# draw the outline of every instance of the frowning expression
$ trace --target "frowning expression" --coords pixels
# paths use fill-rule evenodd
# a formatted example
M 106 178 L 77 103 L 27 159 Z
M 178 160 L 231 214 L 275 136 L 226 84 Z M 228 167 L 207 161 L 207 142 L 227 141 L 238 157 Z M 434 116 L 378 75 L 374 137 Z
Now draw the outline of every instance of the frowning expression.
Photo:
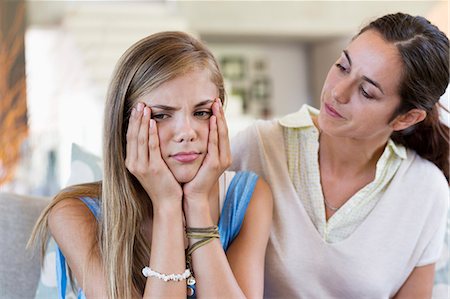
M 178 182 L 183 183 L 191 181 L 198 171 L 206 155 L 209 131 L 209 120 L 212 113 L 213 100 L 219 96 L 218 88 L 211 80 L 210 72 L 206 70 L 195 70 L 164 83 L 152 91 L 143 98 L 143 102 L 151 108 L 151 116 L 156 122 L 160 145 L 161 155 L 168 167 L 174 175 Z

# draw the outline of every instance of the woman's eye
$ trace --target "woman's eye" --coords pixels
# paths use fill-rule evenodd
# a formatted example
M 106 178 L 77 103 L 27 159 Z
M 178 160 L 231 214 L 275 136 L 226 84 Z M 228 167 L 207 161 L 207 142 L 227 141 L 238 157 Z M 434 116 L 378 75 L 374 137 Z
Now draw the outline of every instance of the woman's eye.
M 337 63 L 334 65 L 338 68 L 339 68 L 340 71 L 344 72 L 348 72 L 347 68 L 345 68 L 342 64 L 338 63 Z
M 374 97 L 367 92 L 362 86 L 360 89 L 361 90 L 361 94 L 366 98 L 369 99 L 373 99 Z
M 206 110 L 204 111 L 196 111 L 194 114 L 195 117 L 202 119 L 209 119 L 212 114 L 211 110 L 206 111 Z
M 158 120 L 162 120 L 168 118 L 169 116 L 170 115 L 166 114 L 160 113 L 162 114 L 153 114 L 152 117 L 153 119 Z

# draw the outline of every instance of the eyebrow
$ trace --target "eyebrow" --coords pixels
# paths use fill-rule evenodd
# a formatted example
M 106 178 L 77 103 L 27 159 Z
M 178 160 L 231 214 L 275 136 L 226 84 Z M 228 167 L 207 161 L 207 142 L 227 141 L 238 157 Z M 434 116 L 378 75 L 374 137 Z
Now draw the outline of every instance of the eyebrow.
M 156 108 L 159 109 L 169 111 L 175 111 L 181 109 L 179 108 L 173 107 L 165 105 L 150 105 L 152 106 L 148 106 L 152 109 Z M 198 103 L 193 107 L 197 108 L 203 106 L 210 103 L 214 102 L 215 101 L 210 99 L 209 100 L 205 100 Z
M 384 92 L 379 83 L 371 79 L 366 76 L 362 76 L 362 78 L 363 80 L 368 82 L 376 87 L 384 94 Z M 348 61 L 350 66 L 352 65 L 352 61 L 349 54 L 347 50 L 343 50 L 343 52 Z

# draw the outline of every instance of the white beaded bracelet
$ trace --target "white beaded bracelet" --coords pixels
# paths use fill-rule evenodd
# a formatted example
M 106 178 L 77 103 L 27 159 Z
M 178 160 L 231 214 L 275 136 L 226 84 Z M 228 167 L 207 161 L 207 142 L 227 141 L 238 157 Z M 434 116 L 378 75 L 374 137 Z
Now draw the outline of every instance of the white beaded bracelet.
M 191 273 L 189 269 L 187 269 L 181 274 L 165 274 L 157 272 L 153 270 L 149 267 L 144 267 L 142 270 L 142 274 L 146 277 L 155 277 L 159 279 L 166 281 L 164 282 L 173 281 L 181 281 L 186 279 L 190 277 Z

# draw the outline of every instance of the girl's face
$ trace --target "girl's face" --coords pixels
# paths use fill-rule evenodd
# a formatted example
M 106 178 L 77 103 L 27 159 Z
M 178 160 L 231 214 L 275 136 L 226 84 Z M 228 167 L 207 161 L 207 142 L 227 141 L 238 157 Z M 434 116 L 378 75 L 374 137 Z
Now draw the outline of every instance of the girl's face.
M 400 99 L 398 91 L 402 70 L 402 63 L 397 48 L 393 44 L 386 42 L 376 31 L 370 30 L 363 33 L 350 43 L 336 63 L 330 70 L 324 84 L 321 96 L 321 107 L 318 119 L 320 129 L 330 135 L 355 139 L 387 140 L 394 129 L 394 121 L 390 121 L 395 109 L 400 105 Z
M 212 103 L 219 95 L 218 87 L 211 81 L 209 70 L 196 70 L 164 83 L 143 97 L 142 101 L 151 108 L 151 116 L 156 122 L 159 137 L 161 156 L 178 182 L 183 183 L 191 181 L 198 171 L 206 155 L 209 131 L 209 119 L 212 114 Z

